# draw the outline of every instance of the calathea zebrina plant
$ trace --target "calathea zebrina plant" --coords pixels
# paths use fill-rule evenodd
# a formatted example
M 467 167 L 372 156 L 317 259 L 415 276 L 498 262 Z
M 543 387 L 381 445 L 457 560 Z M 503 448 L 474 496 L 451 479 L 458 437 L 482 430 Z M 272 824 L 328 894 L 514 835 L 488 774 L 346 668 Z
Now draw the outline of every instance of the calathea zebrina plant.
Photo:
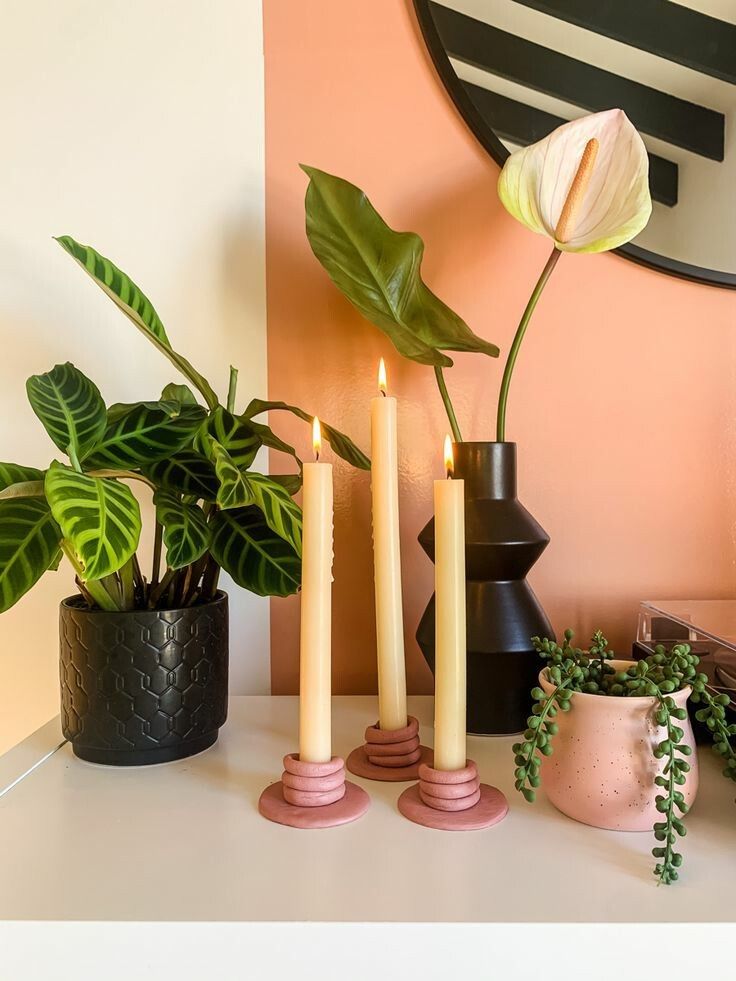
M 65 235 L 57 240 L 149 340 L 178 370 L 188 383 L 168 384 L 157 400 L 107 406 L 95 384 L 70 362 L 28 379 L 27 393 L 32 408 L 63 458 L 52 459 L 46 470 L 0 462 L 0 613 L 14 605 L 47 570 L 56 570 L 63 555 L 73 568 L 79 590 L 90 607 L 106 610 L 183 607 L 211 599 L 217 590 L 219 570 L 224 568 L 238 585 L 261 595 L 289 595 L 300 587 L 302 534 L 301 510 L 292 497 L 301 488 L 301 462 L 294 448 L 279 438 L 259 416 L 271 410 L 285 410 L 311 422 L 311 415 L 292 405 L 253 399 L 241 413 L 236 412 L 237 370 L 231 367 L 227 399 L 223 406 L 209 383 L 172 345 L 154 306 L 128 276 L 97 252 Z M 142 573 L 136 554 L 142 529 L 139 505 L 128 484 L 139 481 L 151 491 L 155 508 L 153 567 L 149 578 Z M 268 476 L 250 469 L 262 445 L 292 456 L 296 472 L 283 476 Z M 371 467 L 368 458 L 343 434 L 325 424 L 322 432 L 337 454 L 362 470 Z

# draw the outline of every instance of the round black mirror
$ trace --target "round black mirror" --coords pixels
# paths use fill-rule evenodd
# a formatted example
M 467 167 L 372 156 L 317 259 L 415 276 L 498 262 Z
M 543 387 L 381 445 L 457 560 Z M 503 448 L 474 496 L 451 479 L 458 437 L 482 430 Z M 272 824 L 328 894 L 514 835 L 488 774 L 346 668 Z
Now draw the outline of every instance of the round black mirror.
M 736 289 L 736 2 L 729 0 L 619 0 L 414 0 L 423 35 L 439 74 L 462 117 L 494 160 L 502 165 L 511 150 L 538 141 L 562 123 L 586 113 L 621 107 L 642 135 L 649 154 L 653 213 L 648 226 L 633 242 L 616 251 L 632 260 L 679 277 Z

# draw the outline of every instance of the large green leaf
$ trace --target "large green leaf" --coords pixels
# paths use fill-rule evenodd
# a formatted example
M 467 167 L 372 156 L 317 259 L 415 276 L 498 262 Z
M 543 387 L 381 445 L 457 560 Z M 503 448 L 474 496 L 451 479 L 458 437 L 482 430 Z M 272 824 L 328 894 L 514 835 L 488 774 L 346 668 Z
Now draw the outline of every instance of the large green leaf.
M 54 461 L 47 472 L 45 482 L 46 495 L 53 515 L 61 529 L 63 536 L 71 545 L 81 562 L 84 571 L 83 580 L 97 580 L 118 571 L 136 551 L 141 531 L 141 519 L 138 503 L 128 487 L 114 479 L 98 478 L 79 473 Z
M 47 570 L 58 566 L 61 532 L 53 518 L 47 501 L 37 498 L 20 498 L 0 502 L 0 613 L 4 612 L 15 604 L 39 579 Z
M 214 442 L 225 448 L 236 467 L 245 468 L 251 465 L 262 443 L 261 437 L 255 432 L 249 421 L 234 415 L 222 407 L 219 407 L 208 415 L 194 439 L 194 449 L 215 462 L 212 446 Z
M 324 422 L 320 419 L 321 430 L 325 438 L 331 445 L 336 454 L 354 466 L 360 469 L 370 470 L 370 460 L 353 442 L 349 437 Z M 313 420 L 313 416 L 299 408 L 281 401 L 269 401 L 257 399 L 253 399 L 244 412 L 243 418 L 249 419 L 264 412 L 272 410 L 281 410 L 288 411 L 310 424 Z
M 211 536 L 205 515 L 200 506 L 183 503 L 178 495 L 160 490 L 154 496 L 157 520 L 163 527 L 163 539 L 167 552 L 167 565 L 173 569 L 183 568 L 198 560 L 209 548 Z
M 155 484 L 163 488 L 210 502 L 215 502 L 219 485 L 214 466 L 211 462 L 195 452 L 187 449 L 174 454 L 171 458 L 143 466 L 141 471 Z
M 301 580 L 301 559 L 292 546 L 268 527 L 264 515 L 257 507 L 252 506 L 243 509 L 217 512 L 211 522 L 213 536 L 211 552 L 217 562 L 233 579 L 238 585 L 260 595 L 286 596 L 296 592 L 299 588 Z
M 84 460 L 86 469 L 133 469 L 152 462 L 170 457 L 188 444 L 207 413 L 203 407 L 171 402 L 155 403 L 142 403 L 121 407 L 115 406 L 110 410 L 106 430 L 91 455 Z
M 496 357 L 500 351 L 495 345 L 475 335 L 463 320 L 432 293 L 421 278 L 421 263 L 425 244 L 417 234 L 395 232 L 385 223 L 362 191 L 351 183 L 312 167 L 302 165 L 310 180 L 306 195 L 306 231 L 312 250 L 338 288 L 366 318 L 385 333 L 404 357 L 425 364 L 448 367 L 453 361 L 442 352 L 447 350 L 477 352 Z
M 204 377 L 196 371 L 189 361 L 172 348 L 162 322 L 150 301 L 134 282 L 110 260 L 98 253 L 92 247 L 79 244 L 71 236 L 65 235 L 55 239 L 78 263 L 131 321 L 177 368 L 202 394 L 208 406 L 214 408 L 218 403 L 216 395 Z
M 217 502 L 221 509 L 228 510 L 255 505 L 261 510 L 270 529 L 290 543 L 300 556 L 302 547 L 302 516 L 300 508 L 281 484 L 262 474 L 238 469 L 227 452 L 219 443 L 212 442 L 217 475 L 220 482 L 217 498 Z
M 106 411 L 103 399 L 94 383 L 72 364 L 68 362 L 56 366 L 45 374 L 31 376 L 26 383 L 27 393 L 31 406 L 55 444 L 62 451 L 80 459 L 93 448 L 104 432 L 106 421 Z

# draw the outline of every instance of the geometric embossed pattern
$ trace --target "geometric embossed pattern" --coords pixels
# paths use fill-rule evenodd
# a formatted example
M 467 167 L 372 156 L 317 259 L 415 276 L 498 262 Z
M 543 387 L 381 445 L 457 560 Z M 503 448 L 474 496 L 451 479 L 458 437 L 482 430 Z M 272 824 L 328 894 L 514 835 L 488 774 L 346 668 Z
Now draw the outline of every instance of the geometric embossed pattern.
M 78 596 L 63 601 L 60 608 L 60 669 L 63 735 L 72 742 L 76 754 L 94 761 L 130 765 L 181 758 L 212 744 L 227 715 L 228 673 L 228 597 L 221 592 L 213 602 L 180 610 L 113 612 L 89 611 Z

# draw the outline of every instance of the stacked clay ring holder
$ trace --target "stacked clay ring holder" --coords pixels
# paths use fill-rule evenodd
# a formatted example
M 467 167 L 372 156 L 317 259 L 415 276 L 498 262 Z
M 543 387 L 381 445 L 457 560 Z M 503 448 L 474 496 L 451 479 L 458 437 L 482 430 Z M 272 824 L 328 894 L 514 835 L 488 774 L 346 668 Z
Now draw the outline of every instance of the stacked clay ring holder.
M 425 764 L 419 766 L 419 783 L 405 790 L 398 799 L 398 807 L 401 814 L 413 822 L 433 829 L 453 831 L 478 830 L 490 827 L 500 822 L 508 812 L 508 802 L 499 789 L 480 783 L 477 767 L 474 761 L 467 759 L 465 767 L 458 770 L 438 770 Z
M 292 827 L 304 829 L 316 829 L 333 827 L 351 822 L 362 816 L 368 809 L 370 800 L 366 792 L 356 785 L 345 780 L 345 765 L 342 758 L 333 756 L 329 762 L 322 763 L 302 762 L 297 754 L 289 754 L 284 757 L 284 770 L 280 781 L 271 785 L 264 790 L 259 801 L 259 810 L 262 816 L 273 822 Z
M 394 782 L 416 780 L 419 775 L 419 768 L 422 763 L 431 764 L 433 760 L 433 750 L 420 744 L 418 720 L 409 715 L 406 727 L 394 730 L 381 730 L 378 723 L 367 728 L 365 732 L 365 744 L 352 751 L 347 760 L 347 769 L 357 776 L 377 781 Z

